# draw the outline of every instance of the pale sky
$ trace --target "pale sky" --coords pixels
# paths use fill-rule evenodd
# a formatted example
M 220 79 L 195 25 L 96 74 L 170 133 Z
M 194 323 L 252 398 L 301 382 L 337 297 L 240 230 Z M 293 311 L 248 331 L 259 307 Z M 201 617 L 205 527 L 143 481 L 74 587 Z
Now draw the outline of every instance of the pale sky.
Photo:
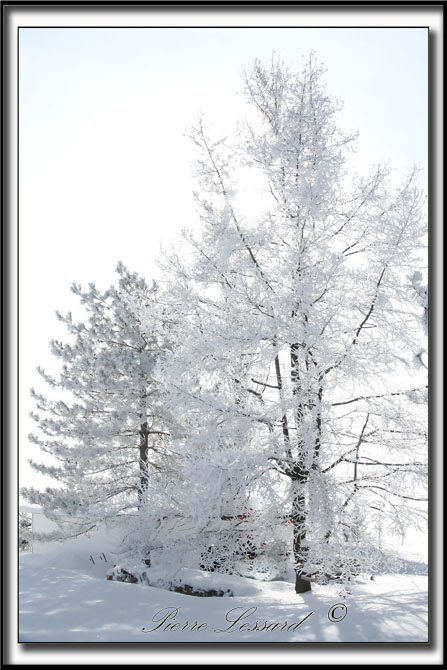
M 421 28 L 231 28 L 101 28 L 21 28 L 19 38 L 19 125 L 20 192 L 19 247 L 20 275 L 19 295 L 20 397 L 20 484 L 51 484 L 28 467 L 27 458 L 41 459 L 40 451 L 25 438 L 35 425 L 26 416 L 33 407 L 28 392 L 32 385 L 42 388 L 34 369 L 39 365 L 51 369 L 48 340 L 66 334 L 54 315 L 56 308 L 65 313 L 74 306 L 69 283 L 95 281 L 102 290 L 115 281 L 115 267 L 118 259 L 148 279 L 157 275 L 156 261 L 161 244 L 168 245 L 184 227 L 194 226 L 197 221 L 192 194 L 195 185 L 190 175 L 195 152 L 184 134 L 202 111 L 219 135 L 229 132 L 243 112 L 244 102 L 240 93 L 242 69 L 249 68 L 255 58 L 269 60 L 273 50 L 290 66 L 297 65 L 312 49 L 327 68 L 325 79 L 329 92 L 346 104 L 339 120 L 344 130 L 360 130 L 357 161 L 358 169 L 386 159 L 399 176 L 414 162 L 422 169 L 421 186 L 427 188 L 428 29 Z

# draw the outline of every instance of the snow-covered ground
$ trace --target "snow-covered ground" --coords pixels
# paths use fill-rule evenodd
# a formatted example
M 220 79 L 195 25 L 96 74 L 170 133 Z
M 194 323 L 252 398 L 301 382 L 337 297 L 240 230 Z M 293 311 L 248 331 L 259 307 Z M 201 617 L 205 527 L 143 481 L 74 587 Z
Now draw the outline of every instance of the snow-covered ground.
M 426 642 L 428 638 L 427 581 L 423 565 L 412 564 L 411 574 L 378 575 L 373 582 L 366 575 L 351 586 L 352 593 L 344 597 L 339 594 L 337 585 L 313 586 L 313 591 L 300 595 L 294 593 L 292 575 L 283 581 L 264 582 L 253 579 L 184 570 L 178 576 L 184 583 L 232 591 L 235 596 L 198 598 L 140 584 L 132 584 L 106 580 L 106 573 L 111 564 L 97 561 L 88 565 L 63 567 L 61 557 L 48 555 L 26 554 L 20 557 L 19 584 L 19 641 L 24 642 L 291 642 Z

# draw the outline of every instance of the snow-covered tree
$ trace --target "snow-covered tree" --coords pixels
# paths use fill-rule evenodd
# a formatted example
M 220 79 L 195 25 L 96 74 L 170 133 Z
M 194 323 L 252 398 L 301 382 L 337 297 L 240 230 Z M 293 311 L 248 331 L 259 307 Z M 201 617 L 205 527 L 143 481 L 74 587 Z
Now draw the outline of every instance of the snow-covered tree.
M 32 487 L 22 488 L 22 494 L 29 502 L 41 504 L 47 517 L 57 522 L 61 531 L 53 536 L 71 536 L 86 532 L 105 522 L 112 522 L 124 514 L 134 514 L 138 508 L 147 503 L 147 489 L 160 472 L 173 470 L 173 458 L 169 448 L 169 419 L 160 403 L 159 389 L 153 378 L 153 369 L 158 359 L 163 356 L 168 345 L 161 306 L 157 302 L 158 289 L 156 285 L 149 286 L 144 279 L 129 271 L 120 263 L 117 268 L 118 284 L 101 293 L 92 282 L 84 292 L 79 284 L 72 284 L 72 290 L 89 316 L 83 323 L 75 321 L 71 313 L 56 316 L 65 324 L 70 337 L 67 342 L 52 340 L 51 345 L 52 353 L 60 363 L 60 373 L 51 376 L 39 368 L 39 373 L 51 389 L 46 396 L 31 390 L 38 411 L 30 413 L 39 430 L 28 438 L 49 455 L 56 465 L 29 460 L 35 471 L 56 479 L 60 486 L 40 491 Z M 151 313 L 151 332 L 143 331 L 138 315 L 143 309 L 146 317 Z
M 346 155 L 353 147 L 356 135 L 342 133 L 337 126 L 338 104 L 328 96 L 322 82 L 323 70 L 312 54 L 299 73 L 290 72 L 275 56 L 267 68 L 257 61 L 245 78 L 245 92 L 254 114 L 232 145 L 225 140 L 211 141 L 201 120 L 191 135 L 199 151 L 197 200 L 203 226 L 198 234 L 187 234 L 195 254 L 189 263 L 174 255 L 167 261 L 172 305 L 184 305 L 175 353 L 163 361 L 163 375 L 168 393 L 165 401 L 182 415 L 183 433 L 174 442 L 182 453 L 189 482 L 187 508 L 205 534 L 218 518 L 231 517 L 226 534 L 214 531 L 225 553 L 231 539 L 233 557 L 237 554 L 236 536 L 249 498 L 258 500 L 257 541 L 270 537 L 279 523 L 287 522 L 296 573 L 296 593 L 310 589 L 310 576 L 338 575 L 345 580 L 360 569 L 372 569 L 383 556 L 377 538 L 383 528 L 403 530 L 422 515 L 426 483 L 426 412 L 424 408 L 425 378 L 411 379 L 415 347 L 422 339 L 418 278 L 424 267 L 426 222 L 415 169 L 397 186 L 381 164 L 365 176 L 348 173 Z

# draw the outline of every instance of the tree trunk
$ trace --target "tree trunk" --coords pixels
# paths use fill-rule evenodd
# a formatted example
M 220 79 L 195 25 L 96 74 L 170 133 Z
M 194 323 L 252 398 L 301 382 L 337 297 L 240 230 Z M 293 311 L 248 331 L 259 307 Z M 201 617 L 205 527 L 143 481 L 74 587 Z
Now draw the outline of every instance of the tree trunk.
M 295 574 L 296 572 L 295 589 L 296 594 L 303 593 L 311 590 L 310 578 L 303 574 L 302 569 L 305 562 L 305 554 L 306 550 L 304 544 L 306 536 L 305 525 L 305 497 L 303 492 L 299 490 L 299 482 L 295 479 L 292 483 L 294 490 L 293 494 L 292 521 L 294 526 L 293 533 L 293 553 L 295 564 Z
M 147 421 L 146 423 L 141 424 L 139 433 L 140 437 L 139 452 L 140 474 L 140 484 L 138 494 L 139 504 L 141 504 L 144 498 L 144 493 L 147 487 L 148 465 L 148 438 L 149 434 Z
M 293 538 L 293 553 L 295 564 L 295 571 L 296 575 L 295 584 L 295 591 L 297 594 L 306 592 L 311 590 L 311 586 L 309 578 L 303 574 L 302 569 L 305 562 L 305 551 L 304 544 L 306 536 L 305 523 L 306 519 L 305 502 L 305 496 L 301 486 L 307 479 L 307 474 L 302 464 L 295 461 L 291 473 L 292 477 L 293 497 L 292 506 Z M 299 428 L 302 424 L 303 414 L 303 407 L 299 363 L 299 344 L 292 344 L 290 348 L 291 373 L 292 391 L 296 403 L 295 412 L 295 424 L 298 442 Z M 302 445 L 298 445 L 300 449 Z
M 296 572 L 295 587 L 295 593 L 300 594 L 309 591 L 311 591 L 311 584 L 309 579 Z

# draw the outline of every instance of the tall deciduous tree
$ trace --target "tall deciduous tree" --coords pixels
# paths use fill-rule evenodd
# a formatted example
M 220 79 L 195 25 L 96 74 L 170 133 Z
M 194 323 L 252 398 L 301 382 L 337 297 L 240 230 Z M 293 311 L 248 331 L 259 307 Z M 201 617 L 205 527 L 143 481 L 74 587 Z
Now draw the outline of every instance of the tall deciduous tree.
M 194 251 L 193 262 L 183 263 L 175 256 L 167 264 L 174 278 L 171 289 L 173 303 L 187 305 L 181 318 L 181 343 L 163 369 L 168 398 L 183 416 L 185 429 L 181 442 L 191 477 L 189 509 L 204 525 L 223 515 L 233 472 L 238 483 L 236 499 L 243 487 L 264 500 L 264 534 L 286 517 L 290 524 L 297 593 L 310 589 L 310 576 L 338 574 L 346 580 L 360 568 L 373 569 L 382 554 L 373 550 L 384 527 L 404 528 L 423 512 L 426 469 L 426 416 L 424 405 L 425 379 L 411 380 L 415 349 L 423 338 L 420 321 L 419 274 L 424 268 L 426 223 L 415 169 L 398 185 L 393 184 L 385 167 L 378 165 L 365 177 L 348 174 L 346 156 L 356 136 L 342 133 L 337 126 L 338 105 L 326 93 L 322 82 L 323 70 L 312 54 L 299 74 L 289 71 L 275 56 L 267 68 L 257 61 L 245 78 L 245 92 L 255 116 L 231 146 L 224 140 L 211 141 L 201 121 L 191 136 L 199 151 L 197 200 L 203 225 L 199 235 L 188 235 Z
M 57 465 L 29 461 L 35 470 L 58 481 L 59 487 L 39 491 L 31 487 L 22 489 L 23 496 L 31 502 L 42 505 L 46 515 L 58 522 L 62 536 L 80 534 L 124 514 L 131 514 L 146 501 L 148 483 L 159 470 L 172 469 L 172 458 L 169 449 L 169 420 L 160 403 L 158 387 L 153 378 L 153 370 L 158 358 L 164 355 L 167 345 L 162 316 L 157 300 L 158 289 L 119 264 L 117 270 L 119 277 L 118 284 L 101 293 L 92 282 L 84 292 L 78 284 L 72 284 L 72 290 L 87 311 L 88 321 L 75 322 L 71 314 L 57 315 L 67 328 L 70 338 L 67 342 L 51 341 L 52 354 L 61 362 L 59 375 L 52 376 L 39 369 L 40 374 L 53 391 L 46 395 L 31 391 L 38 411 L 31 414 L 39 430 L 29 439 L 57 461 Z M 151 333 L 143 332 L 138 315 L 143 309 L 152 315 Z

